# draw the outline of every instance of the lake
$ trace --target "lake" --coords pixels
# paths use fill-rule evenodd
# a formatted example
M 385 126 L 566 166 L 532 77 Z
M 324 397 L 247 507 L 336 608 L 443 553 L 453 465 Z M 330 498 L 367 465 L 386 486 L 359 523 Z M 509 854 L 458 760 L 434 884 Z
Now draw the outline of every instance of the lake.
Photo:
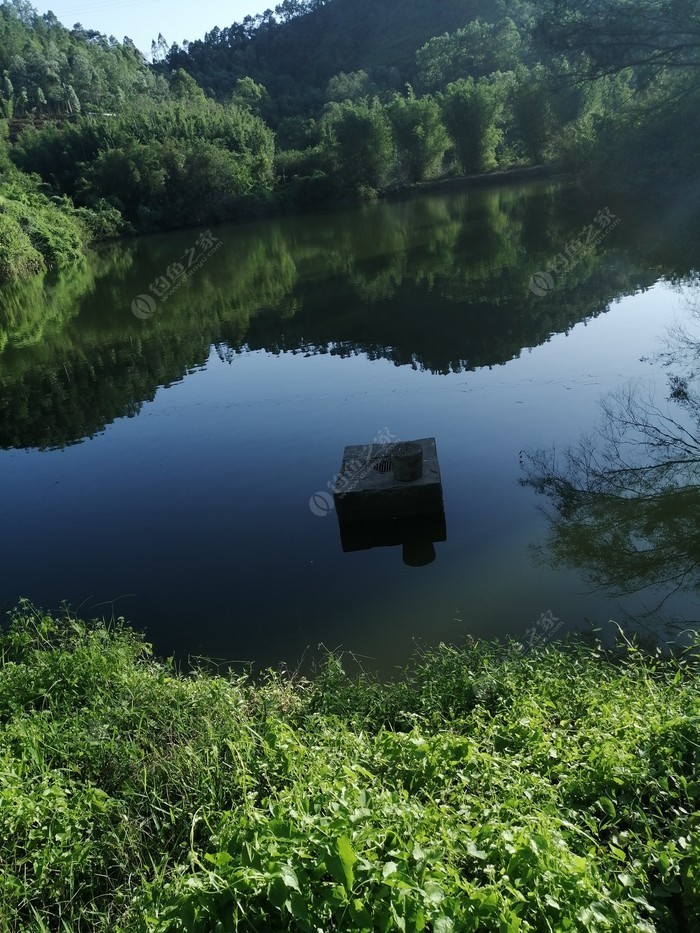
M 697 220 L 547 182 L 494 189 L 450 190 L 328 213 L 147 237 L 103 246 L 81 268 L 0 290 L 0 606 L 7 612 L 21 596 L 52 610 L 65 601 L 82 616 L 123 616 L 164 654 L 211 657 L 236 664 L 296 666 L 323 647 L 353 652 L 366 667 L 386 671 L 406 661 L 418 645 L 509 635 L 524 643 L 617 623 L 663 639 L 674 638 L 697 618 L 697 576 L 688 536 L 696 533 L 698 503 L 690 464 L 682 508 L 666 473 L 657 485 L 654 516 L 638 510 L 639 490 L 626 489 L 602 508 L 599 488 L 553 522 L 548 487 L 523 484 L 536 449 L 563 451 L 601 423 L 601 398 L 626 386 L 655 396 L 659 409 L 690 433 L 696 425 L 684 386 L 669 400 L 669 374 L 680 378 L 681 362 L 659 359 L 668 328 L 693 318 L 698 299 Z M 420 567 L 404 563 L 401 546 L 344 551 L 336 514 L 324 508 L 346 445 L 435 437 L 443 481 L 446 539 L 434 544 L 435 560 Z M 640 461 L 655 452 L 638 443 Z

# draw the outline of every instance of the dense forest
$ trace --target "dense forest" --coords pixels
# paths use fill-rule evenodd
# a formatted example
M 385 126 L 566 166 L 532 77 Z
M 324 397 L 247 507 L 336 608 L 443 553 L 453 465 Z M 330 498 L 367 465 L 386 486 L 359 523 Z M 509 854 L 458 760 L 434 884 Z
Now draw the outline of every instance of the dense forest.
M 203 40 L 169 47 L 162 35 L 153 43 L 150 63 L 126 37 L 122 43 L 77 24 L 68 30 L 50 13 L 40 16 L 26 0 L 0 4 L 0 281 L 74 263 L 90 241 L 120 235 L 246 218 L 270 211 L 301 210 L 389 192 L 437 178 L 544 164 L 614 188 L 637 187 L 671 200 L 681 188 L 687 203 L 694 192 L 697 149 L 694 119 L 700 99 L 700 10 L 689 0 L 545 0 L 445 0 L 439 4 L 408 0 L 285 0 L 275 10 L 208 33 Z

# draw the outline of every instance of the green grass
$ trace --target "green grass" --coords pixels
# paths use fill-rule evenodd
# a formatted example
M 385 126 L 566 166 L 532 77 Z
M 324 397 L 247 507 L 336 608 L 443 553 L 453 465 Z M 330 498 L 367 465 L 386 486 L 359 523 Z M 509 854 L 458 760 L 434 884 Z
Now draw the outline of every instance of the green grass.
M 59 270 L 73 267 L 80 263 L 90 242 L 119 235 L 126 229 L 117 211 L 103 202 L 94 210 L 78 208 L 66 197 L 49 199 L 41 190 L 41 183 L 39 177 L 25 175 L 9 164 L 0 147 L 0 285 L 6 282 L 25 279 L 32 275 L 47 270 Z
M 0 242 L 0 281 L 19 277 L 46 268 L 62 268 L 78 261 L 82 255 L 86 239 L 78 222 L 60 210 L 41 193 L 23 189 L 21 185 L 3 185 L 0 195 L 0 216 L 5 234 Z
M 0 199 L 0 283 L 13 278 L 25 277 L 45 269 L 45 264 L 43 256 L 33 245 L 30 238 L 13 216 L 4 212 L 2 199 Z
M 541 646 L 525 653 L 518 646 L 481 642 L 427 652 L 391 684 L 345 675 L 340 659 L 331 657 L 313 681 L 270 673 L 260 682 L 199 671 L 186 676 L 151 657 L 148 647 L 129 628 L 48 617 L 24 603 L 0 641 L 0 922 L 1 931 L 354 931 L 693 930 L 700 910 L 700 845 L 697 837 L 700 731 L 700 670 L 695 650 L 674 658 L 648 657 L 627 643 L 613 654 L 579 644 Z

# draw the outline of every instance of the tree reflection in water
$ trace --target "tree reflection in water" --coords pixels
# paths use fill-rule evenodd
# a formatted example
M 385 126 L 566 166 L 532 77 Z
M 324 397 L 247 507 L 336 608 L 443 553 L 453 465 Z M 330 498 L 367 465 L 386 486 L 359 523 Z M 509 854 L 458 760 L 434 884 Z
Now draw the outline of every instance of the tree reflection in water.
M 540 450 L 524 452 L 520 460 L 525 476 L 520 481 L 548 499 L 549 532 L 547 541 L 537 548 L 540 559 L 548 566 L 574 568 L 583 572 L 590 582 L 614 596 L 626 596 L 643 591 L 653 594 L 656 613 L 673 593 L 700 591 L 700 342 L 700 294 L 695 293 L 694 329 L 678 329 L 669 336 L 666 350 L 657 356 L 669 369 L 669 396 L 659 402 L 653 391 L 638 383 L 630 384 L 606 397 L 601 403 L 602 415 L 593 433 L 561 453 Z

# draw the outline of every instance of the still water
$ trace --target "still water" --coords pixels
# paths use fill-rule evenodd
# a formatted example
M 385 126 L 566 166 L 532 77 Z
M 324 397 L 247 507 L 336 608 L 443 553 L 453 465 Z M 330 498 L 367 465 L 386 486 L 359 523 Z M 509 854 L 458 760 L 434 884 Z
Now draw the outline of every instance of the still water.
M 696 577 L 686 538 L 695 534 L 698 505 L 691 476 L 680 521 L 669 521 L 664 504 L 632 529 L 606 528 L 580 508 L 552 526 L 550 500 L 523 481 L 530 451 L 575 445 L 601 421 L 601 398 L 625 386 L 654 394 L 659 407 L 692 430 L 692 407 L 669 397 L 669 369 L 659 357 L 667 331 L 698 308 L 698 229 L 677 213 L 647 216 L 640 205 L 620 205 L 564 187 L 541 184 L 495 190 L 441 193 L 332 213 L 149 237 L 111 245 L 88 257 L 83 268 L 0 291 L 0 607 L 7 611 L 22 596 L 52 610 L 65 601 L 84 616 L 124 616 L 163 653 L 265 665 L 296 664 L 322 646 L 355 652 L 367 666 L 390 670 L 420 645 L 473 637 L 532 638 L 616 622 L 667 638 L 697 618 Z M 378 437 L 435 438 L 442 472 L 447 540 L 435 544 L 435 561 L 422 567 L 406 566 L 400 546 L 343 552 L 336 515 L 309 507 L 314 494 L 328 492 L 347 444 L 369 444 Z M 676 553 L 691 562 L 679 581 L 647 559 L 651 552 Z M 622 551 L 630 560 L 622 573 L 614 557 Z

